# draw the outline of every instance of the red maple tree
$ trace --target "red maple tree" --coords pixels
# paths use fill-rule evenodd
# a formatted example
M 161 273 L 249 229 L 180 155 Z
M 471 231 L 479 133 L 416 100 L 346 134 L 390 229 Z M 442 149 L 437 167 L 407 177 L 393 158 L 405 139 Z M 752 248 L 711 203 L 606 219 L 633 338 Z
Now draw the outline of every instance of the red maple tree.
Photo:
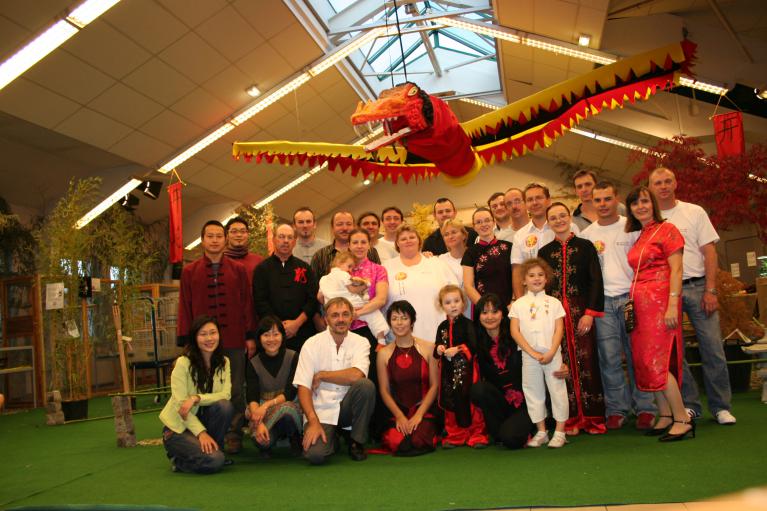
M 763 144 L 753 144 L 741 155 L 721 157 L 714 155 L 707 155 L 696 138 L 678 136 L 660 141 L 648 152 L 633 151 L 629 158 L 631 162 L 642 161 L 642 168 L 633 177 L 633 184 L 645 183 L 651 171 L 661 166 L 673 170 L 678 181 L 677 197 L 685 201 L 699 204 L 707 211 L 714 226 L 718 229 L 726 229 L 737 225 L 751 223 L 757 226 L 759 236 L 763 242 L 767 242 L 767 147 Z

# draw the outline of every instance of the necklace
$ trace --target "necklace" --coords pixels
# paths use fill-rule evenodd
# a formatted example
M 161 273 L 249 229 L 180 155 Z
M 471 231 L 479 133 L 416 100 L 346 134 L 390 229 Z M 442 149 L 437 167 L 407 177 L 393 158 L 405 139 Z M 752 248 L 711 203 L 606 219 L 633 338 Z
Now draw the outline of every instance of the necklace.
M 541 309 L 541 305 L 536 304 L 535 302 L 531 302 L 530 307 L 530 316 L 532 320 L 536 319 L 537 312 Z M 548 301 L 544 297 L 542 306 L 546 315 L 548 316 L 549 310 L 549 305 Z

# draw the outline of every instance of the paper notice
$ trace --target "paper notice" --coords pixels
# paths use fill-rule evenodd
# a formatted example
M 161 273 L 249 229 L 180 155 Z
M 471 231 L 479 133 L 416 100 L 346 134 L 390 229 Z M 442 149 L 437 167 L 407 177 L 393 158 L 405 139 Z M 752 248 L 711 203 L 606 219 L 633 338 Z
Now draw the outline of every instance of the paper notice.
M 752 251 L 748 252 L 746 252 L 746 256 L 747 264 L 748 267 L 756 267 L 757 263 L 756 252 Z
M 731 263 L 731 269 L 730 274 L 731 272 L 732 277 L 736 278 L 740 277 L 740 267 L 739 263 Z
M 96 293 L 97 292 L 101 292 L 101 288 L 100 279 L 98 278 L 92 278 L 91 280 L 92 292 Z
M 64 284 L 62 281 L 57 283 L 52 283 L 46 284 L 46 291 L 45 296 L 46 310 L 63 309 L 64 305 Z

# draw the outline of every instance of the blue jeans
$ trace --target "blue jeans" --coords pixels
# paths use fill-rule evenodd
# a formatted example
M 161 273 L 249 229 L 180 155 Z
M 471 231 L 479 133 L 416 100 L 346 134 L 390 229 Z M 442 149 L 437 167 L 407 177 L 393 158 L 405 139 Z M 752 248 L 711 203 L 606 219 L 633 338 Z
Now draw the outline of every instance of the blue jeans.
M 731 393 L 729 376 L 720 328 L 718 311 L 708 317 L 702 306 L 702 301 L 705 290 L 705 280 L 701 279 L 684 285 L 682 295 L 683 300 L 682 307 L 694 328 L 702 363 L 703 379 L 708 399 L 709 408 L 714 416 L 718 411 L 731 409 Z M 690 371 L 685 358 L 683 365 L 682 397 L 686 407 L 693 410 L 700 415 L 702 411 L 698 387 Z
M 199 407 L 197 416 L 206 428 L 207 432 L 219 445 L 219 449 L 210 454 L 206 454 L 202 452 L 199 440 L 188 429 L 179 435 L 166 427 L 163 431 L 163 442 L 168 458 L 173 459 L 177 470 L 181 472 L 188 472 L 206 474 L 218 472 L 223 466 L 225 459 L 223 451 L 225 435 L 231 425 L 234 409 L 230 401 L 221 400 L 211 405 Z
M 607 416 L 614 415 L 620 415 L 627 416 L 632 408 L 632 400 L 635 413 L 647 412 L 655 414 L 656 408 L 653 394 L 638 390 L 635 384 L 633 363 L 629 336 L 626 332 L 623 308 L 628 299 L 628 294 L 612 297 L 605 296 L 604 311 L 604 317 L 596 317 L 596 331 L 599 360 Z M 628 386 L 622 364 L 622 352 L 625 356 L 629 379 Z

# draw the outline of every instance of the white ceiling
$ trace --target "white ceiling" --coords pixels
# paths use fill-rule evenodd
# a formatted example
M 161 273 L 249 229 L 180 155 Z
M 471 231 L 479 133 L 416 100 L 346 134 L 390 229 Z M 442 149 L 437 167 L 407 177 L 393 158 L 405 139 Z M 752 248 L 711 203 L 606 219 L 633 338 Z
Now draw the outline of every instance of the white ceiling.
M 62 192 L 69 177 L 103 175 L 105 196 L 131 175 L 153 170 L 253 100 L 244 91 L 251 84 L 268 91 L 325 53 L 289 8 L 300 1 L 207 0 L 124 0 L 0 92 L 0 185 L 9 203 L 42 211 Z M 706 79 L 767 85 L 764 57 L 767 43 L 767 10 L 761 0 L 717 1 L 756 62 L 748 62 L 710 9 L 709 1 L 697 0 L 494 0 L 493 7 L 500 24 L 573 43 L 580 32 L 592 35 L 592 47 L 627 55 L 681 38 L 681 26 L 686 25 L 693 40 L 700 43 L 699 68 Z M 184 209 L 190 238 L 204 215 L 223 214 L 232 204 L 256 202 L 302 173 L 305 168 L 249 164 L 231 160 L 231 143 L 235 140 L 302 140 L 347 143 L 355 138 L 348 120 L 360 96 L 334 67 L 263 111 L 179 167 L 180 174 L 189 185 L 184 191 Z M 663 93 L 647 103 L 619 112 L 609 112 L 587 122 L 589 128 L 645 145 L 681 132 L 709 138 L 711 105 L 700 103 L 691 115 L 688 98 Z M 592 69 L 593 64 L 505 42 L 498 46 L 500 72 L 507 102 Z M 4 58 L 58 16 L 78 3 L 71 0 L 4 1 L 0 2 L 0 59 Z M 273 202 L 277 213 L 289 217 L 296 206 L 309 205 L 321 215 L 366 192 L 359 179 L 326 170 Z M 595 166 L 624 183 L 630 180 L 627 150 L 568 134 L 536 156 Z M 167 203 L 142 199 L 137 213 L 148 222 L 167 215 Z M 765 141 L 767 126 L 764 119 L 747 116 L 748 141 Z M 461 120 L 483 113 L 479 108 L 453 103 Z

